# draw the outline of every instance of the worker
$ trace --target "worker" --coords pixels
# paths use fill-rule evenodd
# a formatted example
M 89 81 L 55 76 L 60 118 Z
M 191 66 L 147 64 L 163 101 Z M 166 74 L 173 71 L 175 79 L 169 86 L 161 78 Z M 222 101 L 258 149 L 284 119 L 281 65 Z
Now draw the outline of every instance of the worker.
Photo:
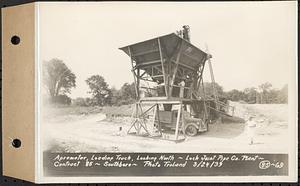
M 182 81 L 179 83 L 180 89 L 179 97 L 182 98 L 184 97 L 184 93 L 185 83 L 186 82 Z
M 252 116 L 251 115 L 246 123 L 246 128 L 247 126 L 246 130 L 249 142 L 249 145 L 253 145 L 254 143 L 254 138 L 256 126 L 257 125 L 255 121 L 254 122 L 254 117 Z
M 190 29 L 188 25 L 184 25 L 183 28 L 183 39 L 184 39 L 190 42 L 190 37 L 189 33 Z

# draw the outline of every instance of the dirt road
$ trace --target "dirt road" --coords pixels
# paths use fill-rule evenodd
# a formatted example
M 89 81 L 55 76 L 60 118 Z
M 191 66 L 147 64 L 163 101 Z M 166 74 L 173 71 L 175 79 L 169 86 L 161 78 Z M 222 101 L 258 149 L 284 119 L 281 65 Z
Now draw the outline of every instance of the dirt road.
M 255 136 L 255 145 L 248 145 L 248 140 L 243 123 L 228 123 L 210 124 L 208 132 L 200 134 L 194 137 L 187 137 L 184 142 L 177 143 L 170 141 L 130 135 L 126 133 L 130 126 L 130 122 L 129 118 L 122 119 L 118 122 L 117 120 L 111 121 L 105 118 L 105 114 L 94 114 L 75 118 L 65 121 L 43 123 L 43 134 L 45 141 L 43 141 L 44 145 L 44 150 L 49 150 L 57 152 L 274 152 L 280 153 L 287 152 L 287 147 L 282 139 L 287 137 L 287 120 L 270 119 L 266 115 L 263 119 L 261 114 L 260 123 L 257 128 Z M 120 127 L 122 127 L 122 131 L 118 132 Z

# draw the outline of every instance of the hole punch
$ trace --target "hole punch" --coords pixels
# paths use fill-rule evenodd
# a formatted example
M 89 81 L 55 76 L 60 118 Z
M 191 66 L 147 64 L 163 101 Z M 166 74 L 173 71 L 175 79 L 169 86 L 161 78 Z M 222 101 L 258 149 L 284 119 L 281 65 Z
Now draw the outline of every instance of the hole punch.
M 15 45 L 18 45 L 20 42 L 20 37 L 19 37 L 15 35 L 15 37 L 14 35 L 11 39 L 11 43 Z
M 12 144 L 13 147 L 17 148 L 21 147 L 21 140 L 17 139 L 13 139 Z

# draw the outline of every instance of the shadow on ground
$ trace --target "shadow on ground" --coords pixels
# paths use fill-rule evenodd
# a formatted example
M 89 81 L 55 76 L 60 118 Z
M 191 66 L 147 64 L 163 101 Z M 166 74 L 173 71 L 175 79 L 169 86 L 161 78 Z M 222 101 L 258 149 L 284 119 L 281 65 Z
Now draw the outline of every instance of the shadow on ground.
M 245 120 L 241 118 L 237 117 L 223 116 L 220 120 L 214 123 L 209 125 L 209 129 L 207 132 L 201 133 L 198 135 L 201 136 L 217 138 L 233 138 L 238 136 L 244 132 L 245 128 Z

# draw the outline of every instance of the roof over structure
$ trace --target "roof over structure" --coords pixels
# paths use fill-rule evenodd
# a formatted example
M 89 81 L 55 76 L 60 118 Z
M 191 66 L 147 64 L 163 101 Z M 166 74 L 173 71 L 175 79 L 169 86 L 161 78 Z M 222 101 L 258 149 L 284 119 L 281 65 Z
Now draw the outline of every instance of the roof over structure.
M 197 70 L 201 64 L 203 64 L 210 55 L 199 49 L 189 42 L 180 37 L 174 33 L 158 37 L 152 39 L 119 48 L 122 50 L 135 61 L 137 66 L 143 69 L 143 67 L 156 64 L 161 62 L 160 52 L 159 48 L 161 48 L 162 55 L 162 59 L 165 60 L 175 61 L 179 52 L 182 53 L 181 54 L 178 60 L 178 63 L 183 66 L 192 70 Z M 159 47 L 159 42 L 160 44 L 161 47 Z

